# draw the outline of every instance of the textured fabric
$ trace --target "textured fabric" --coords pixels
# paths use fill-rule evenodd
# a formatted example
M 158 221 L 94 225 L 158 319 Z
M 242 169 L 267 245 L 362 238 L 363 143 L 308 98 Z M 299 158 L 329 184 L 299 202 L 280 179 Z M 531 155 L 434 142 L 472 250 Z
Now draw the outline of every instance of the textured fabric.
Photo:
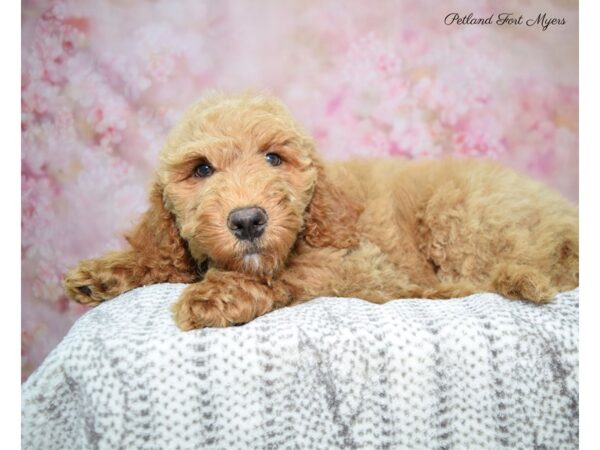
M 99 306 L 79 319 L 65 338 L 22 387 L 22 443 L 24 449 L 228 449 L 449 448 L 458 449 L 531 448 L 565 449 L 578 448 L 578 289 L 561 295 L 544 307 L 485 294 L 444 301 L 400 300 L 377 306 L 358 299 L 324 298 L 272 312 L 243 326 L 182 332 L 173 323 L 169 308 L 185 286 L 180 284 L 162 284 L 137 289 Z

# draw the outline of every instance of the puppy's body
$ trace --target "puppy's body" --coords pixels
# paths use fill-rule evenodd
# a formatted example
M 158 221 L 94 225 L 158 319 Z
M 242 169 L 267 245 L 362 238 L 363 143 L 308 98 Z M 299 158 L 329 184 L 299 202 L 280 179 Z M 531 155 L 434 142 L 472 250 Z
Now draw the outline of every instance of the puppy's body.
M 260 96 L 225 97 L 212 95 L 189 109 L 181 123 L 172 131 L 162 152 L 157 180 L 151 193 L 150 208 L 128 238 L 130 249 L 83 262 L 67 274 L 64 287 L 77 302 L 95 304 L 138 286 L 160 282 L 191 282 L 173 308 L 176 321 L 182 329 L 244 323 L 275 308 L 326 295 L 352 296 L 380 303 L 399 297 L 448 298 L 492 290 L 508 297 L 541 302 L 550 300 L 556 292 L 578 286 L 578 221 L 576 209 L 540 184 L 494 163 L 468 160 L 417 161 L 385 160 L 322 164 L 311 139 L 277 100 Z
M 407 297 L 445 298 L 451 296 L 462 296 L 481 291 L 494 291 L 513 298 L 522 298 L 538 302 L 548 300 L 558 292 L 576 287 L 578 283 L 578 221 L 576 208 L 538 182 L 531 180 L 495 163 L 475 160 L 427 160 L 423 161 L 373 160 L 330 164 L 329 173 L 334 183 L 356 200 L 364 210 L 358 221 L 360 244 L 340 259 L 343 281 L 329 293 L 382 302 L 390 298 Z

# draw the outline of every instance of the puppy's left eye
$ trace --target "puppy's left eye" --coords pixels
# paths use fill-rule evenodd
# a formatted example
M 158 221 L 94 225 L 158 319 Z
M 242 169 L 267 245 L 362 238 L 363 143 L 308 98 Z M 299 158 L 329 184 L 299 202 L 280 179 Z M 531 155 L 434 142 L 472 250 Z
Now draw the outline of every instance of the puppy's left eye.
M 267 153 L 265 156 L 266 161 L 271 165 L 274 166 L 279 166 L 282 162 L 281 158 L 278 154 L 274 153 Z
M 210 164 L 206 162 L 207 163 L 202 163 L 197 166 L 194 170 L 193 175 L 195 177 L 205 178 L 208 177 L 214 173 L 214 169 Z

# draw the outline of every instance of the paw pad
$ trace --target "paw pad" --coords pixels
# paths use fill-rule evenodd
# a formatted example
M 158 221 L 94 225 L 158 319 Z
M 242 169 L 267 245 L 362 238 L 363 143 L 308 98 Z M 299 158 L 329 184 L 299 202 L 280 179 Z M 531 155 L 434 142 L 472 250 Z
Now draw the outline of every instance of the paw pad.
M 83 294 L 83 295 L 90 296 L 92 293 L 91 289 L 87 286 L 78 286 L 77 289 L 79 292 Z

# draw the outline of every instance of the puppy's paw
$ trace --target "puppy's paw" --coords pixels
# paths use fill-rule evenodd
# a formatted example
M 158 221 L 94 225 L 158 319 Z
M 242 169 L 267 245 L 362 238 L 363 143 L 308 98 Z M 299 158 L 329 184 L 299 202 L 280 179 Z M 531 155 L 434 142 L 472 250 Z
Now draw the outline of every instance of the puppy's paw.
M 214 271 L 208 271 L 203 281 L 191 285 L 186 288 L 177 302 L 172 307 L 176 324 L 184 331 L 205 327 L 223 327 L 238 324 L 244 324 L 261 315 L 273 309 L 273 293 L 267 286 L 256 280 L 238 273 Z
M 512 264 L 503 264 L 498 266 L 493 275 L 493 280 L 492 289 L 508 298 L 528 300 L 540 304 L 547 303 L 553 299 L 558 292 L 553 286 L 550 279 L 537 268 L 524 265 Z
M 102 273 L 102 269 L 92 260 L 88 261 L 84 261 L 78 266 L 68 271 L 65 275 L 63 282 L 63 286 L 68 296 L 75 301 L 79 303 L 94 306 L 121 293 L 116 288 L 118 284 L 118 280 L 112 276 Z
M 185 331 L 205 327 L 225 327 L 230 325 L 234 322 L 226 316 L 227 304 L 235 301 L 234 297 L 229 296 L 217 291 L 213 285 L 209 282 L 204 281 L 192 285 L 186 288 L 177 302 L 171 308 L 174 315 L 174 319 L 179 328 Z

